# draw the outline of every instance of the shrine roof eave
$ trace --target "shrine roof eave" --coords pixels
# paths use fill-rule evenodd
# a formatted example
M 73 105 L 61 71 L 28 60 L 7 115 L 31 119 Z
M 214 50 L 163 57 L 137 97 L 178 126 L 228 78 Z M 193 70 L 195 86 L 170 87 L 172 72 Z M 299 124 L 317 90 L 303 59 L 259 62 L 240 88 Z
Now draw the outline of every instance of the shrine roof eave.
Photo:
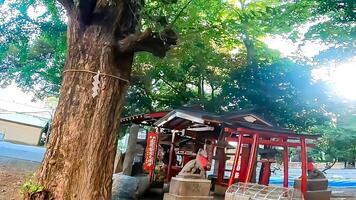
M 156 121 L 164 116 L 169 112 L 167 111 L 163 111 L 159 112 L 154 112 L 146 114 L 138 114 L 126 117 L 121 118 L 120 122 L 121 122 L 122 125 L 127 124 L 133 123 L 138 124 L 149 125 L 153 125 Z
M 228 128 L 233 132 L 236 131 L 237 133 L 240 132 L 246 134 L 253 134 L 257 133 L 261 135 L 262 136 L 274 137 L 278 138 L 293 139 L 298 139 L 303 138 L 316 140 L 321 137 L 321 135 L 313 134 L 301 134 L 297 133 L 294 131 L 287 129 L 272 127 L 255 125 L 241 122 L 235 122 L 233 123 L 224 123 L 224 126 Z
M 222 123 L 222 122 L 219 117 L 220 116 L 215 115 L 202 111 L 191 111 L 179 109 L 175 109 L 177 110 L 173 110 L 166 115 L 155 122 L 154 125 L 158 127 L 162 127 L 166 126 L 167 123 L 178 118 L 184 120 L 189 121 L 193 123 L 205 124 L 214 123 Z M 174 127 L 167 127 L 173 129 L 176 127 L 172 126 Z

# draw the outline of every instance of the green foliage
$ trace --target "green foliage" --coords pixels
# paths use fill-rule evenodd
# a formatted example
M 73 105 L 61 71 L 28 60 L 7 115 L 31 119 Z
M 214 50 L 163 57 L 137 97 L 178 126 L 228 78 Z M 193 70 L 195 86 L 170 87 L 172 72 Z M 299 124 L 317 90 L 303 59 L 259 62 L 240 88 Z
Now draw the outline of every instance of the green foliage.
M 318 126 L 314 128 L 314 132 L 315 131 L 322 134 L 322 138 L 318 141 L 318 145 L 314 151 L 314 153 L 318 159 L 318 160 L 327 161 L 331 162 L 335 160 L 340 161 L 354 161 L 356 158 L 356 129 L 345 128 L 341 127 L 323 126 Z
M 309 0 L 309 2 L 313 2 L 315 5 L 311 11 L 309 19 L 311 26 L 304 35 L 306 41 L 316 40 L 328 47 L 317 55 L 315 59 L 320 63 L 325 63 L 339 61 L 343 62 L 354 56 L 355 51 L 356 27 L 353 25 L 356 19 L 355 8 L 355 1 L 351 0 L 342 0 L 338 1 L 332 0 L 325 0 L 315 1 Z
M 43 186 L 39 184 L 31 178 L 29 178 L 29 179 L 25 181 L 26 182 L 22 184 L 20 188 L 20 190 L 22 194 L 31 196 L 33 194 L 44 191 L 44 187 Z
M 313 152 L 314 155 L 318 160 L 330 162 L 337 161 L 353 162 L 356 158 L 356 124 L 355 107 L 348 106 L 346 111 L 342 112 L 338 118 L 337 123 L 328 123 L 320 125 L 313 127 L 313 131 L 318 133 L 322 135 L 322 138 L 318 142 L 317 146 Z
M 0 30 L 2 34 L 0 38 L 0 85 L 5 86 L 15 82 L 25 90 L 32 90 L 40 97 L 51 95 L 57 95 L 61 80 L 60 75 L 64 65 L 66 49 L 66 25 L 60 17 L 64 11 L 53 1 L 45 1 L 13 1 L 5 3 L 1 5 L 0 20 Z M 41 8 L 42 5 L 42 13 L 35 17 L 30 15 L 30 10 L 37 8 Z
M 162 60 L 145 53 L 137 54 L 133 68 L 131 85 L 128 92 L 124 115 L 171 109 L 195 102 L 202 104 L 207 111 L 219 112 L 253 108 L 259 112 L 275 119 L 277 124 L 289 127 L 300 132 L 304 131 L 319 132 L 316 128 L 327 123 L 330 117 L 326 114 L 337 106 L 330 103 L 323 84 L 312 80 L 311 71 L 312 67 L 301 59 L 294 61 L 281 57 L 279 53 L 268 48 L 263 41 L 269 35 L 283 35 L 302 46 L 308 42 L 321 43 L 329 47 L 314 58 L 314 64 L 320 65 L 329 61 L 348 58 L 354 55 L 355 25 L 354 3 L 350 0 L 344 0 L 337 3 L 333 0 L 313 0 L 291 1 L 269 0 L 246 1 L 238 0 L 143 0 L 141 6 L 139 27 L 141 31 L 149 28 L 159 31 L 168 26 L 172 26 L 179 35 L 178 45 L 168 52 L 167 58 Z M 41 0 L 20 1 L 17 0 L 0 4 L 0 81 L 1 86 L 10 85 L 14 80 L 22 89 L 35 91 L 39 98 L 58 95 L 65 58 L 66 46 L 66 22 L 63 9 L 56 1 Z M 324 134 L 325 143 L 320 143 L 320 150 L 331 153 L 326 147 L 334 144 L 330 137 L 335 129 L 331 128 Z M 45 8 L 35 17 L 29 14 L 29 10 L 41 7 Z M 340 129 L 337 134 L 351 134 L 352 132 Z M 349 139 L 345 136 L 339 138 Z M 336 147 L 342 149 L 341 145 Z

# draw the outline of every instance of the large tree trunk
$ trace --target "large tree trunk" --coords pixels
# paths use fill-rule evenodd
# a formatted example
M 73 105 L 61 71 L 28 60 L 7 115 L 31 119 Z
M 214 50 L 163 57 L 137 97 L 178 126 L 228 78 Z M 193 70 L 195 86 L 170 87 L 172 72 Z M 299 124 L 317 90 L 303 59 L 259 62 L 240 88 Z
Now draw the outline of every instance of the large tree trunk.
M 67 56 L 60 94 L 60 100 L 52 124 L 52 129 L 47 151 L 43 162 L 38 174 L 39 182 L 44 186 L 48 196 L 36 197 L 40 199 L 52 198 L 59 200 L 73 199 L 88 200 L 111 199 L 111 191 L 113 166 L 117 142 L 117 133 L 121 111 L 128 84 L 124 79 L 129 80 L 134 53 L 138 51 L 149 51 L 155 55 L 163 57 L 171 44 L 175 43 L 176 36 L 167 30 L 165 33 L 171 34 L 172 38 L 166 37 L 164 42 L 153 33 L 148 31 L 142 33 L 136 31 L 137 19 L 135 13 L 139 8 L 135 5 L 128 5 L 131 1 L 114 0 L 110 1 L 79 1 L 78 6 L 71 1 L 62 0 L 61 2 L 67 10 L 69 17 L 67 39 Z M 103 73 L 123 78 L 121 79 L 106 75 L 100 76 L 100 86 L 99 95 L 94 98 L 91 96 L 92 88 L 93 74 L 87 71 L 95 72 L 99 70 Z M 76 70 L 88 70 L 86 71 L 74 71 Z
M 127 88 L 127 83 L 111 77 L 105 76 L 101 77 L 99 94 L 96 98 L 91 97 L 93 74 L 84 72 L 66 72 L 63 77 L 59 104 L 52 125 L 52 131 L 49 146 L 39 174 L 43 185 L 49 190 L 56 199 L 110 199 L 114 157 L 116 152 L 117 132 L 123 101 Z M 113 48 L 107 45 L 111 43 L 113 34 L 106 32 L 101 26 L 93 26 L 87 29 L 84 34 L 77 33 L 79 24 L 70 20 L 68 32 L 68 52 L 65 70 L 72 69 L 83 69 L 93 71 L 99 71 L 129 79 L 130 70 L 133 54 L 129 54 L 118 58 Z

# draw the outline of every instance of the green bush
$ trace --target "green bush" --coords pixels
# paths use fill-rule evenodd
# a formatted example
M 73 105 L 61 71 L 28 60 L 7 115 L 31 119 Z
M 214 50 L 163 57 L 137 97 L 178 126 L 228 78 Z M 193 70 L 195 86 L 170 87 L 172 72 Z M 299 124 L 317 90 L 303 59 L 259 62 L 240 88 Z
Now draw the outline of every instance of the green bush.
M 22 185 L 21 186 L 20 190 L 22 194 L 30 194 L 28 195 L 34 194 L 40 192 L 42 192 L 44 190 L 44 186 L 41 185 L 35 182 L 31 179 L 27 181 Z

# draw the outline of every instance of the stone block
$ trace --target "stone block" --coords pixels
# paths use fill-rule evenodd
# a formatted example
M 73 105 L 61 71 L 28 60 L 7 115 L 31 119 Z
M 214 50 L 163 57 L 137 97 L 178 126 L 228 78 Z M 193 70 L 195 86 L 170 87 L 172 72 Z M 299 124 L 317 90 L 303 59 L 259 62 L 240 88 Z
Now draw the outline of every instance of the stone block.
M 327 190 L 328 186 L 328 180 L 326 179 L 307 179 L 307 191 L 314 191 L 323 190 Z M 301 179 L 295 179 L 294 182 L 294 188 L 300 189 L 301 187 Z
M 112 200 L 134 199 L 137 197 L 138 183 L 137 179 L 133 177 L 120 174 L 113 174 L 112 194 Z
M 236 194 L 232 194 L 228 193 L 225 195 L 225 199 L 223 200 L 251 200 L 251 197 L 247 196 L 240 195 Z
M 213 200 L 213 196 L 184 196 L 178 195 L 167 193 L 165 193 L 164 196 L 163 200 Z
M 306 200 L 330 200 L 331 198 L 331 191 L 327 190 L 321 190 L 319 191 L 307 191 Z
M 174 177 L 178 178 L 191 179 L 202 179 L 202 176 L 199 174 L 184 174 L 182 175 L 178 174 L 178 175 Z
M 202 179 L 195 179 L 187 178 L 173 177 L 171 180 L 170 184 L 169 193 L 173 195 L 184 196 L 209 196 L 210 190 L 211 181 L 210 180 Z

